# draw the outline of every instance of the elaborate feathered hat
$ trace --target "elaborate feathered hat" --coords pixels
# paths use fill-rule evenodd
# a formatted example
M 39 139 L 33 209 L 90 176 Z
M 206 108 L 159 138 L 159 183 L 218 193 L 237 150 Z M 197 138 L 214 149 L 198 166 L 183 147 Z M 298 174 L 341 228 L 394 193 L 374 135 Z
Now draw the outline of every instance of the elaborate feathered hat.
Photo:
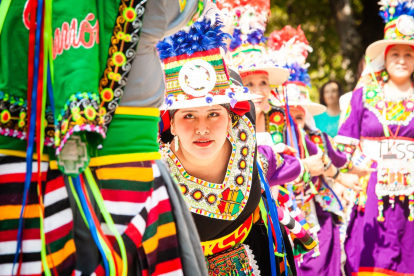
M 379 3 L 380 7 L 380 14 L 386 24 L 384 30 L 384 39 L 373 43 L 366 49 L 366 55 L 371 59 L 373 59 L 380 55 L 384 56 L 385 50 L 389 45 L 398 44 L 404 44 L 414 46 L 414 4 L 412 0 L 381 0 Z
M 286 81 L 288 76 L 288 71 L 282 68 L 279 68 L 272 63 L 268 57 L 265 45 L 266 39 L 264 35 L 267 20 L 270 13 L 270 0 L 252 0 L 254 1 L 242 0 L 225 1 L 217 1 L 218 7 L 228 15 L 234 17 L 235 26 L 232 39 L 229 47 L 233 57 L 233 63 L 238 69 L 242 77 L 252 74 L 263 74 L 268 75 L 270 85 L 279 85 Z
M 164 65 L 166 85 L 166 97 L 164 109 L 177 109 L 191 107 L 196 107 L 229 103 L 233 105 L 238 101 L 244 101 L 259 98 L 258 96 L 250 93 L 247 88 L 238 86 L 232 83 L 229 72 L 222 55 L 221 50 L 226 50 L 225 39 L 231 37 L 227 34 L 222 32 L 222 23 L 220 20 L 219 15 L 214 12 L 210 12 L 202 17 L 191 26 L 169 37 L 158 43 L 157 48 L 161 59 Z
M 296 29 L 286 25 L 282 30 L 272 32 L 268 40 L 268 53 L 273 62 L 289 70 L 289 79 L 284 85 L 284 97 L 277 97 L 276 99 L 272 99 L 272 104 L 280 106 L 284 106 L 287 100 L 288 106 L 299 106 L 306 107 L 310 114 L 315 115 L 322 113 L 326 110 L 326 107 L 320 104 L 312 102 L 309 95 L 310 79 L 307 69 L 309 65 L 306 61 L 308 54 L 312 49 L 309 45 L 304 33 L 300 26 Z

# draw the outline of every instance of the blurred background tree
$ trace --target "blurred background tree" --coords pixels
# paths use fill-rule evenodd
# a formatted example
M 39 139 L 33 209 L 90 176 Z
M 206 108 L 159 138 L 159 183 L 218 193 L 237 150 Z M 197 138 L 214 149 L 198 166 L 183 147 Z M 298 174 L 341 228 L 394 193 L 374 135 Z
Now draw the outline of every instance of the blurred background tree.
M 268 22 L 266 36 L 274 30 L 279 30 L 286 25 L 290 25 L 295 28 L 300 24 L 310 44 L 313 48 L 313 52 L 309 54 L 307 61 L 310 63 L 309 72 L 312 84 L 311 99 L 318 102 L 319 88 L 329 80 L 336 80 L 343 84 L 346 91 L 352 90 L 357 80 L 356 77 L 358 64 L 369 44 L 383 38 L 384 23 L 379 15 L 378 0 L 271 0 L 271 16 Z

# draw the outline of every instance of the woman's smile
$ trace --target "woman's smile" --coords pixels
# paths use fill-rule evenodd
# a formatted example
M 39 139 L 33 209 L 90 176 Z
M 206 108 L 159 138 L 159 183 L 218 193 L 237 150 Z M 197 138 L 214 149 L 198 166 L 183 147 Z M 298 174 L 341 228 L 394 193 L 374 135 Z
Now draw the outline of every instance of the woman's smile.
M 201 147 L 207 147 L 211 145 L 214 141 L 213 140 L 205 139 L 199 139 L 193 142 L 196 146 Z

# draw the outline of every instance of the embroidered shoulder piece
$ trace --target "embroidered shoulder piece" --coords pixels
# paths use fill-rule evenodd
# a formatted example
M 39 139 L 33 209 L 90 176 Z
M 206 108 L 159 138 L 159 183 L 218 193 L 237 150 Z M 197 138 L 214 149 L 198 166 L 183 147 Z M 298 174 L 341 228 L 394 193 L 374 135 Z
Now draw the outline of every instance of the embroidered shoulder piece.
M 197 178 L 188 174 L 185 169 L 172 151 L 168 149 L 168 155 L 166 159 L 172 172 L 178 180 L 182 192 L 191 212 L 213 218 L 225 220 L 235 220 L 243 210 L 248 200 L 251 188 L 253 167 L 254 163 L 256 138 L 253 125 L 247 117 L 243 116 L 235 125 L 232 129 L 232 133 L 227 136 L 232 146 L 232 151 L 224 182 L 220 184 L 208 182 Z
M 269 167 L 269 161 L 265 155 L 261 153 L 258 153 L 259 159 L 265 176 L 267 176 L 268 171 Z M 274 152 L 275 161 L 276 165 L 276 169 L 278 169 L 283 165 L 284 161 L 283 157 L 279 154 L 276 152 Z
M 364 107 L 366 108 L 375 114 L 380 122 L 384 121 L 383 120 L 383 116 L 384 104 L 387 111 L 386 118 L 386 123 L 390 125 L 402 125 L 407 126 L 410 122 L 414 115 L 414 96 L 410 98 L 395 101 L 382 99 L 382 98 L 377 88 L 373 86 L 367 86 L 364 88 L 363 95 Z
M 285 140 L 286 126 L 286 120 L 284 108 L 272 106 L 272 109 L 267 113 L 265 113 L 265 117 L 266 131 L 270 133 L 274 144 L 283 143 L 286 139 Z

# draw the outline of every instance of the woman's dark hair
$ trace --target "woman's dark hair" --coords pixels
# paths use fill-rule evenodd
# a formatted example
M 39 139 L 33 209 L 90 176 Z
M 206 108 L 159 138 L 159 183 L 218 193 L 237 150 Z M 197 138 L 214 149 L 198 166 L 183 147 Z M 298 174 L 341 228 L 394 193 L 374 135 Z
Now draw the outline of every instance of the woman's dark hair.
M 331 80 L 331 81 L 326 82 L 320 89 L 319 94 L 319 101 L 321 104 L 326 106 L 326 103 L 324 99 L 324 93 L 325 87 L 329 84 L 333 83 L 337 84 L 338 88 L 338 101 L 340 96 L 341 97 L 344 93 L 343 87 L 342 86 L 339 82 Z

